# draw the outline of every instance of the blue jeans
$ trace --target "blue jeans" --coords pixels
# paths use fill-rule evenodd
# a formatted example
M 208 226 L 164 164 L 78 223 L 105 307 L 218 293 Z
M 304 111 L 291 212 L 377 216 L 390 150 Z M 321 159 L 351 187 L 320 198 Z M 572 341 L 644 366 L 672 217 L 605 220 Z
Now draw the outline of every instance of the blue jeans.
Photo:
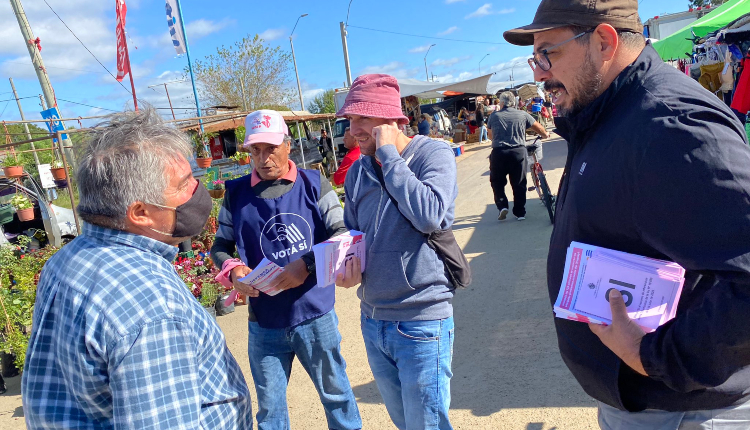
M 480 142 L 481 142 L 488 139 L 488 132 L 486 124 L 480 127 Z
M 634 413 L 622 411 L 597 401 L 598 409 L 598 419 L 601 430 L 627 430 L 631 429 L 648 430 L 745 430 L 750 428 L 750 402 L 727 408 L 722 409 L 681 412 L 671 412 L 659 410 L 648 410 Z
M 335 311 L 332 310 L 325 315 L 305 322 L 297 326 L 281 329 L 271 329 L 261 328 L 257 322 L 249 322 L 248 354 L 259 405 L 256 417 L 259 430 L 286 430 L 290 429 L 286 392 L 295 355 L 309 375 L 317 390 L 325 411 L 329 429 L 344 430 L 361 429 L 362 423 L 354 395 L 346 373 L 346 363 L 340 352 L 341 337 L 337 327 L 338 321 Z
M 392 421 L 400 430 L 452 430 L 449 420 L 451 365 L 453 352 L 454 324 L 452 317 L 442 320 L 400 322 L 376 320 L 362 315 L 361 325 L 369 363 L 377 385 Z

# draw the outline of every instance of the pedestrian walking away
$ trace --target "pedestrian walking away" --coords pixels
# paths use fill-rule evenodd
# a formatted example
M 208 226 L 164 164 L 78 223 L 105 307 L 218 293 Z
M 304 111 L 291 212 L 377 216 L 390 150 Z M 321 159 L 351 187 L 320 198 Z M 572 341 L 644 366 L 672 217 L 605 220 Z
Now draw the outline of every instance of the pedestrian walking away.
M 361 301 L 361 326 L 370 367 L 389 414 L 396 427 L 403 430 L 432 429 L 452 429 L 449 418 L 451 368 L 454 331 L 452 300 L 455 289 L 446 270 L 437 270 L 445 265 L 434 249 L 428 245 L 427 236 L 436 231 L 449 229 L 453 222 L 457 189 L 455 156 L 447 143 L 420 136 L 409 139 L 397 127 L 409 121 L 400 110 L 399 85 L 392 75 L 361 75 L 354 81 L 344 104 L 336 115 L 350 119 L 352 136 L 359 142 L 363 157 L 353 165 L 346 179 L 345 221 L 348 228 L 365 232 L 368 246 L 365 274 L 361 274 L 356 259 L 349 264 L 346 276 L 337 279 L 337 285 L 348 288 L 362 283 L 356 292 Z
M 246 134 L 244 145 L 250 152 L 255 166 L 251 174 L 226 182 L 226 192 L 219 215 L 219 228 L 210 255 L 222 269 L 216 280 L 248 296 L 248 356 L 258 399 L 257 421 L 259 430 L 288 430 L 290 425 L 287 404 L 287 388 L 295 356 L 311 378 L 324 408 L 328 428 L 338 430 L 361 429 L 362 422 L 346 371 L 346 364 L 340 349 L 341 336 L 338 330 L 338 319 L 334 310 L 335 289 L 317 287 L 315 259 L 312 246 L 347 231 L 343 221 L 343 210 L 336 194 L 323 174 L 316 170 L 299 169 L 289 158 L 292 140 L 282 114 L 271 110 L 260 110 L 247 115 L 245 122 Z M 238 281 L 265 258 L 283 267 L 283 272 L 272 281 L 268 288 L 282 291 L 272 297 Z M 240 258 L 232 258 L 236 251 Z
M 23 408 L 28 429 L 110 429 L 121 428 L 160 429 L 181 428 L 252 429 L 251 398 L 241 370 L 228 348 L 222 330 L 178 276 L 173 265 L 179 243 L 201 233 L 213 206 L 207 189 L 194 178 L 188 160 L 193 154 L 187 135 L 164 123 L 154 109 L 142 108 L 137 112 L 118 113 L 89 131 L 87 144 L 77 159 L 76 180 L 81 198 L 77 210 L 84 222 L 83 233 L 49 259 L 39 280 L 31 335 L 22 378 Z
M 561 286 L 568 247 L 575 241 L 677 263 L 687 271 L 675 318 L 648 334 L 629 318 L 625 302 L 616 290 L 609 297 L 613 323 L 607 327 L 555 318 L 561 356 L 583 389 L 599 403 L 599 425 L 604 429 L 750 429 L 750 332 L 746 328 L 750 305 L 750 199 L 750 150 L 744 128 L 723 101 L 678 70 L 664 63 L 652 46 L 645 41 L 636 0 L 545 0 L 539 5 L 533 24 L 505 32 L 505 39 L 513 44 L 533 47 L 533 56 L 529 61 L 536 81 L 543 82 L 561 116 L 556 119 L 557 132 L 568 142 L 569 151 L 558 199 L 547 265 L 549 298 L 554 304 Z
M 550 136 L 542 125 L 526 112 L 515 109 L 515 96 L 508 91 L 500 95 L 500 108 L 490 116 L 489 122 L 490 134 L 493 149 L 490 155 L 490 183 L 492 187 L 496 206 L 499 211 L 498 220 L 503 221 L 507 218 L 509 210 L 509 203 L 505 190 L 509 177 L 514 199 L 513 214 L 520 220 L 524 220 L 526 215 L 527 172 L 528 168 L 526 142 L 526 131 L 530 129 L 545 139 Z

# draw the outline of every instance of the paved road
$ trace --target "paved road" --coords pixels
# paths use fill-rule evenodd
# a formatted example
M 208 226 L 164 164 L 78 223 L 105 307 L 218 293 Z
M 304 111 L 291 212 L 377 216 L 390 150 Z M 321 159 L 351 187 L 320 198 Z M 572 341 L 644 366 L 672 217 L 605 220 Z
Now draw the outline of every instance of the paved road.
M 455 231 L 458 240 L 471 260 L 475 282 L 470 288 L 458 292 L 455 299 L 456 338 L 454 348 L 451 419 L 455 429 L 584 430 L 597 428 L 594 402 L 584 394 L 564 365 L 559 356 L 546 286 L 545 262 L 551 228 L 546 212 L 535 192 L 528 193 L 527 220 L 519 223 L 514 217 L 498 223 L 489 183 L 488 160 L 490 149 L 485 146 L 474 146 L 459 160 L 458 171 L 460 193 L 457 201 Z M 343 353 L 348 363 L 348 373 L 358 400 L 365 428 L 380 430 L 393 429 L 370 372 L 359 328 L 358 301 L 354 291 L 338 290 L 336 309 L 340 320 Z M 296 363 L 288 391 L 292 428 L 307 430 L 326 429 L 325 418 L 314 389 L 303 369 Z M 239 307 L 237 312 L 218 319 L 233 353 L 242 366 L 248 383 L 252 384 L 247 357 L 246 309 Z M 17 377 L 9 381 L 10 393 L 0 397 L 0 429 L 22 429 L 23 423 Z M 552 188 L 556 190 L 564 164 L 566 151 L 565 142 L 555 140 L 545 143 L 543 165 L 549 177 Z

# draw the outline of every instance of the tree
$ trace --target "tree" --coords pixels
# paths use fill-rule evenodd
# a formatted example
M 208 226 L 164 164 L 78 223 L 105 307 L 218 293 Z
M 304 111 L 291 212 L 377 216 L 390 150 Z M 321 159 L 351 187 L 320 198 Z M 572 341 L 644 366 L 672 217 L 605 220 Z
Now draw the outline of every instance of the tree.
M 330 89 L 321 93 L 314 97 L 308 108 L 310 112 L 315 114 L 328 113 L 334 113 L 336 112 L 334 100 L 334 90 Z
M 726 1 L 724 0 L 689 0 L 689 7 L 704 7 L 709 5 L 714 6 L 718 6 L 724 3 Z
M 252 38 L 246 37 L 228 48 L 224 46 L 218 48 L 216 53 L 194 62 L 193 69 L 199 83 L 198 92 L 202 100 L 210 105 L 236 105 L 248 110 L 255 110 L 262 106 L 290 104 L 294 93 L 291 87 L 291 55 L 277 47 L 272 49 L 257 34 Z

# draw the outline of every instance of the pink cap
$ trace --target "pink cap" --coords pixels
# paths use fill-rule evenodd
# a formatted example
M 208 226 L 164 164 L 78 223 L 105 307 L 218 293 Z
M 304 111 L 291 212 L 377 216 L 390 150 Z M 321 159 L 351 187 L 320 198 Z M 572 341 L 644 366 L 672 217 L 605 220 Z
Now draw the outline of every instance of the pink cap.
M 400 89 L 396 78 L 392 76 L 383 74 L 369 74 L 360 76 L 353 82 L 343 107 L 336 114 L 337 118 L 353 115 L 396 120 L 400 124 L 408 124 L 409 120 L 402 112 L 401 107 Z
M 259 110 L 249 114 L 245 120 L 245 124 L 246 132 L 243 146 L 247 147 L 256 143 L 267 143 L 275 145 L 282 145 L 285 136 L 289 135 L 288 128 L 281 113 L 271 110 Z

